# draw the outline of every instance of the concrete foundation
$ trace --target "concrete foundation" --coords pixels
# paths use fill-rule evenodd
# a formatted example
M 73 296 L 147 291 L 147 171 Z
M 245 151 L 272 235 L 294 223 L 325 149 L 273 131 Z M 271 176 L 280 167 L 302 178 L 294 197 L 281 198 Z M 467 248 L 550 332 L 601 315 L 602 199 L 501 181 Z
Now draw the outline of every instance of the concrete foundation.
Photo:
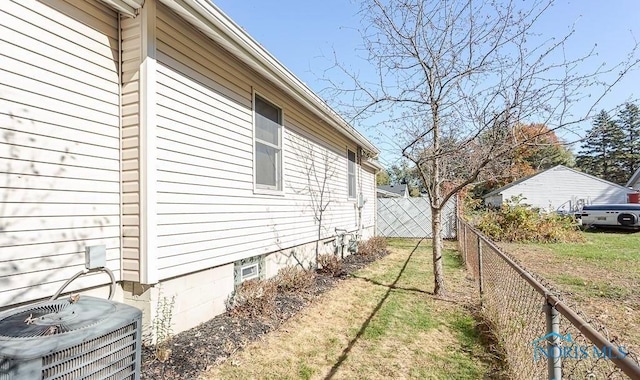
M 147 285 L 126 281 L 117 283 L 113 300 L 131 305 L 142 310 L 143 316 L 144 335 L 149 339 L 153 336 L 152 321 L 169 317 L 160 313 L 170 314 L 172 334 L 176 334 L 196 326 L 226 311 L 226 302 L 233 292 L 235 287 L 234 269 L 235 263 L 229 263 L 224 265 L 173 278 L 162 280 L 159 284 Z M 264 271 L 260 278 L 273 278 L 283 267 L 298 266 L 307 269 L 314 268 L 316 260 L 316 243 L 314 242 L 264 255 Z M 109 285 L 82 290 L 81 294 L 108 299 Z M 334 253 L 334 239 L 331 238 L 318 242 L 318 254 Z M 373 228 L 363 229 L 363 240 L 370 238 L 374 233 Z M 174 304 L 162 310 L 162 304 L 169 305 Z M 16 304 L 0 310 L 15 308 Z M 60 298 L 68 297 L 68 293 L 60 296 Z
M 221 266 L 165 280 L 155 285 L 143 285 L 131 282 L 125 282 L 121 284 L 120 296 L 118 300 L 139 308 L 143 311 L 143 325 L 147 327 L 147 333 L 159 311 L 159 301 L 170 302 L 173 298 L 173 306 L 171 311 L 172 329 L 174 334 L 194 327 L 226 311 L 226 302 L 233 292 L 235 287 L 234 270 L 234 263 L 229 263 Z M 315 255 L 316 243 L 314 242 L 264 255 L 265 269 L 264 278 L 271 278 L 277 275 L 279 270 L 288 266 L 299 266 L 307 269 L 315 267 Z M 333 237 L 319 242 L 318 247 L 319 254 L 334 252 Z M 363 240 L 373 236 L 373 228 L 363 229 Z

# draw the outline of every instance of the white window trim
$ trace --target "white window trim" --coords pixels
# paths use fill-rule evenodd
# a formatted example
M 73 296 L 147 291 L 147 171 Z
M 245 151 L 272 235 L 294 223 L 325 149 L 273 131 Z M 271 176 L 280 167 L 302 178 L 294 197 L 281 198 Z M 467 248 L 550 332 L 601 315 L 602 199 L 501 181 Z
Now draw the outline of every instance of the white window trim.
M 253 173 L 253 194 L 265 195 L 284 196 L 285 170 L 285 153 L 284 144 L 285 128 L 284 123 L 285 117 L 283 107 L 277 103 L 272 101 L 267 97 L 257 91 L 253 91 L 252 98 L 252 133 L 252 151 Z M 256 95 L 268 103 L 279 109 L 280 113 L 280 132 L 279 136 L 280 142 L 280 158 L 279 189 L 271 188 L 265 185 L 261 185 L 257 183 L 256 144 L 256 112 L 255 108 L 256 100 Z M 261 142 L 261 144 L 274 147 L 273 145 L 266 142 Z
M 358 177 L 357 173 L 358 165 L 358 159 L 357 152 L 348 148 L 347 149 L 346 162 L 347 168 L 346 172 L 347 176 L 347 200 L 356 200 L 358 191 Z M 355 194 L 353 195 L 349 194 L 349 187 L 350 183 L 349 174 L 349 164 L 350 162 L 349 157 L 349 153 L 354 153 L 354 170 L 353 174 L 354 178 L 354 190 Z

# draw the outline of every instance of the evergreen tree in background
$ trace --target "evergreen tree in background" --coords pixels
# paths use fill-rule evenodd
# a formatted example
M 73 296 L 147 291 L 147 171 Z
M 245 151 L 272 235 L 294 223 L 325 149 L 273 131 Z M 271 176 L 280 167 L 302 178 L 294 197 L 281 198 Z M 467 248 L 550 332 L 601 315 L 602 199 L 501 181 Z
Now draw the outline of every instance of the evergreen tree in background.
M 623 147 L 626 141 L 624 131 L 617 122 L 613 120 L 609 114 L 604 110 L 595 116 L 591 129 L 588 131 L 586 139 L 581 147 L 582 149 L 576 158 L 576 166 L 584 172 L 612 182 L 624 185 L 631 174 L 627 173 L 623 168 Z
M 403 161 L 399 164 L 395 164 L 390 167 L 388 171 L 389 176 L 390 180 L 390 184 L 407 184 L 411 188 L 415 187 L 419 187 L 419 179 L 418 175 L 417 170 L 409 165 L 406 161 Z
M 622 109 L 618 114 L 618 122 L 625 136 L 621 149 L 621 163 L 622 169 L 627 175 L 627 180 L 635 172 L 640 165 L 640 109 L 637 104 L 630 103 L 626 103 Z

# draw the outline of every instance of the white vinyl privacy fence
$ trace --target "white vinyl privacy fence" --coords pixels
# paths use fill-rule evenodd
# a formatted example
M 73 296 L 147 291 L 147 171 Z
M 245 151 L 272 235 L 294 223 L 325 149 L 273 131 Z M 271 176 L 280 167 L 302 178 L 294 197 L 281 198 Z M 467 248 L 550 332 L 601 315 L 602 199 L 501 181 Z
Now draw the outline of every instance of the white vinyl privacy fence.
M 422 238 L 432 238 L 432 233 L 431 226 L 432 220 L 431 215 L 431 211 L 428 198 L 418 197 L 414 198 L 377 198 L 377 235 L 387 237 Z M 442 213 L 442 238 L 456 238 L 456 203 L 454 198 L 451 198 L 445 206 Z

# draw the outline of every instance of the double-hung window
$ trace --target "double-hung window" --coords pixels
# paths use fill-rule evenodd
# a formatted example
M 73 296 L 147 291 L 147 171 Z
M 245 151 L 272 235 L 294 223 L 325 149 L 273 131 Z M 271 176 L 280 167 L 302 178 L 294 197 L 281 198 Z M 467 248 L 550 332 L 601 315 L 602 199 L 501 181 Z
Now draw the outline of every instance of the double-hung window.
M 254 154 L 255 166 L 255 180 L 256 188 L 277 191 L 282 191 L 282 110 L 262 98 L 256 95 L 254 104 L 255 120 L 255 150 Z
M 348 149 L 347 159 L 348 157 L 347 171 L 348 177 L 347 175 L 348 181 L 348 198 L 356 198 L 356 153 Z

